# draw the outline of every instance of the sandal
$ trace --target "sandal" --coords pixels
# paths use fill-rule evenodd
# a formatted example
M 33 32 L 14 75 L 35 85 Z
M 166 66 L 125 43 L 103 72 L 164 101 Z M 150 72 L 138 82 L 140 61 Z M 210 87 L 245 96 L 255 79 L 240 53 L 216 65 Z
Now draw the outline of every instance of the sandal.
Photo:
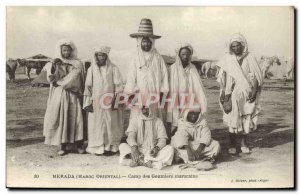
M 229 148 L 228 151 L 229 154 L 234 155 L 238 152 L 237 151 L 236 148 Z
M 86 153 L 85 149 L 81 148 L 78 148 L 77 150 L 78 154 L 85 154 Z
M 144 166 L 149 168 L 153 168 L 152 162 L 151 161 L 147 161 L 149 162 L 144 163 Z
M 104 149 L 100 149 L 96 150 L 88 147 L 85 151 L 85 152 L 96 155 L 96 156 L 100 156 L 104 154 Z M 78 151 L 79 153 L 79 150 Z
M 102 156 L 105 152 L 101 150 L 97 150 L 99 151 L 94 152 L 94 155 L 98 156 Z
M 132 160 L 131 159 L 129 166 L 131 167 L 135 167 L 139 166 L 138 163 Z
M 58 151 L 58 155 L 61 156 L 63 156 L 67 154 L 67 151 L 63 150 L 59 150 L 61 151 Z
M 117 153 L 119 150 L 118 146 L 117 145 L 113 145 L 112 147 L 111 145 L 111 152 Z
M 241 147 L 241 149 L 242 153 L 247 154 L 251 153 L 250 152 L 250 151 L 249 147 Z

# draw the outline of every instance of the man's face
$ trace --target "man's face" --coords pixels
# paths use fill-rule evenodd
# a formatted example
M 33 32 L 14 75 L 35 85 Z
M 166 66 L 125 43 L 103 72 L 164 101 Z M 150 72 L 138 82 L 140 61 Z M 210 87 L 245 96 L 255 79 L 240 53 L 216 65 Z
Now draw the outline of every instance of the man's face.
M 107 56 L 105 53 L 96 53 L 96 58 L 98 62 L 98 64 L 103 66 L 104 65 L 106 64 Z
M 144 37 L 143 39 L 142 37 L 141 47 L 143 51 L 148 52 L 150 51 L 152 47 L 152 43 L 150 39 L 148 37 Z
M 179 56 L 181 60 L 181 62 L 184 64 L 188 64 L 189 62 L 189 58 L 190 60 L 191 53 L 189 49 L 184 48 L 180 50 Z
M 149 109 L 150 108 L 147 108 L 143 107 L 142 110 L 142 114 L 147 117 L 148 117 L 150 112 Z
M 189 112 L 187 116 L 187 121 L 193 123 L 195 123 L 198 119 L 200 112 Z
M 240 55 L 243 53 L 243 49 L 244 49 L 241 43 L 236 41 L 234 41 L 231 45 L 231 50 L 234 54 L 239 56 Z
M 65 45 L 61 47 L 61 54 L 63 58 L 68 59 L 71 57 L 72 52 L 72 48 L 70 47 L 71 46 Z

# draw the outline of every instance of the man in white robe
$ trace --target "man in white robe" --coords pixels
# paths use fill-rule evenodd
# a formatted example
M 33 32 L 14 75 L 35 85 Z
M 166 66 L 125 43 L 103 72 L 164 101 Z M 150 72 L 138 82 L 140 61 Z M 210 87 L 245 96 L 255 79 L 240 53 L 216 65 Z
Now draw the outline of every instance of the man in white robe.
M 120 154 L 119 163 L 122 165 L 128 165 L 132 167 L 139 166 L 145 166 L 151 168 L 161 169 L 165 166 L 171 165 L 173 160 L 174 153 L 174 149 L 171 145 L 166 145 L 167 136 L 165 128 L 163 123 L 161 119 L 157 118 L 151 111 L 151 109 L 144 107 L 137 117 L 135 119 L 131 119 L 128 128 L 126 132 L 127 137 L 127 143 L 122 143 L 120 146 Z M 131 160 L 125 158 L 131 156 Z
M 170 91 L 167 99 L 172 99 L 172 103 L 168 103 L 167 110 L 167 127 L 169 139 L 176 132 L 178 124 L 178 119 L 182 116 L 181 114 L 184 109 L 192 106 L 196 106 L 200 109 L 202 114 L 206 113 L 207 109 L 207 101 L 204 88 L 199 74 L 195 66 L 191 62 L 193 51 L 193 47 L 189 44 L 182 44 L 176 51 L 176 62 L 169 67 L 169 85 Z
M 220 68 L 217 81 L 220 83 L 220 105 L 223 112 L 223 121 L 229 128 L 230 147 L 227 151 L 231 154 L 237 154 L 237 134 L 239 137 L 241 146 L 240 148 L 243 153 L 251 153 L 246 141 L 247 134 L 257 129 L 257 124 L 258 114 L 261 108 L 259 102 L 259 98 L 263 81 L 263 75 L 259 65 L 256 59 L 252 53 L 248 51 L 248 47 L 247 42 L 243 35 L 239 34 L 234 34 L 229 41 L 228 50 L 224 57 L 221 58 L 217 64 Z
M 94 49 L 93 56 L 93 60 L 91 65 L 87 72 L 87 76 L 85 84 L 84 99 L 84 103 L 83 108 L 89 112 L 88 117 L 88 146 L 86 150 L 89 153 L 98 155 L 102 155 L 106 151 L 117 152 L 122 137 L 124 133 L 123 126 L 123 116 L 121 107 L 111 107 L 114 106 L 113 102 L 117 95 L 123 91 L 123 85 L 122 78 L 117 66 L 110 61 L 109 56 L 110 48 L 106 46 Z
M 176 149 L 175 154 L 176 159 L 180 158 L 186 163 L 191 163 L 195 164 L 199 161 L 207 160 L 212 163 L 215 161 L 220 152 L 220 146 L 219 142 L 211 138 L 211 132 L 207 125 L 206 120 L 200 111 L 186 109 L 183 113 L 182 117 L 178 122 L 178 130 L 172 138 L 171 145 Z
M 140 97 L 138 102 L 140 106 L 138 109 L 135 105 L 131 110 L 130 118 L 134 118 L 138 113 L 142 105 L 143 106 L 148 106 L 152 104 L 153 111 L 155 115 L 162 119 L 163 117 L 161 109 L 159 106 L 159 99 L 162 95 L 166 96 L 169 90 L 168 81 L 168 75 L 166 65 L 162 57 L 155 48 L 155 40 L 161 37 L 153 34 L 152 23 L 150 19 L 142 19 L 140 25 L 138 33 L 131 34 L 130 36 L 137 39 L 137 53 L 128 69 L 127 79 L 125 87 L 124 92 L 129 95 L 136 94 L 136 97 Z M 133 102 L 137 102 L 134 99 Z
M 45 144 L 61 146 L 61 150 L 57 153 L 60 155 L 64 155 L 69 152 L 68 148 L 72 147 L 76 143 L 79 154 L 84 152 L 82 146 L 84 137 L 83 128 L 83 121 L 81 100 L 82 98 L 84 83 L 84 69 L 82 63 L 77 58 L 77 50 L 73 42 L 65 40 L 62 40 L 58 42 L 56 50 L 56 58 L 60 59 L 65 63 L 70 65 L 68 74 L 63 77 L 59 77 L 56 72 L 58 67 L 51 63 L 46 65 L 47 79 L 50 83 L 50 89 L 44 121 L 43 135 L 45 136 Z

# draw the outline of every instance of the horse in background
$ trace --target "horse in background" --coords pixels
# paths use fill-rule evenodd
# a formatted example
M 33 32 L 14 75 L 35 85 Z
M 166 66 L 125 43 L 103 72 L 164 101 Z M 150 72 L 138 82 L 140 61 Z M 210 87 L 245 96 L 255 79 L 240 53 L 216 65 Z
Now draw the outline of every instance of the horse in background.
M 286 67 L 286 79 L 289 80 L 293 80 L 294 78 L 294 58 L 290 57 L 291 58 L 285 58 L 284 57 L 283 62 Z
M 274 64 L 280 66 L 281 64 L 281 63 L 278 57 L 276 56 L 268 57 L 262 56 L 260 61 L 259 64 L 261 68 L 263 75 L 264 79 L 271 79 L 269 78 L 273 76 L 272 75 L 269 71 L 270 67 L 272 67 Z
M 8 73 L 9 79 L 9 80 L 14 81 L 15 81 L 15 73 L 18 66 L 18 64 L 17 60 L 9 59 L 6 62 L 6 72 Z
M 209 78 L 211 76 L 216 77 L 214 76 L 218 75 L 219 70 L 220 68 L 216 65 L 218 61 L 207 61 L 209 62 L 205 62 L 203 65 L 202 63 L 201 72 L 204 76 L 205 75 L 206 78 Z
M 24 66 L 26 67 L 26 72 L 28 79 L 32 79 L 30 77 L 30 73 L 31 69 L 36 69 L 36 73 L 38 76 L 41 72 L 43 68 L 49 61 L 34 60 L 18 59 L 17 60 L 17 61 L 21 67 Z

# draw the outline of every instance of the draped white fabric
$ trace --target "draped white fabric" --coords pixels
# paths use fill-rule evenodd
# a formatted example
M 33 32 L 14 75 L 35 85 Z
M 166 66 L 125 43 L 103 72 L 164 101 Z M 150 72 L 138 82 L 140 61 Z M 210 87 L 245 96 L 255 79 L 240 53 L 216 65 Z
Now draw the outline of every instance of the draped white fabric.
M 124 133 L 123 126 L 123 112 L 121 109 L 113 110 L 110 108 L 105 108 L 112 104 L 112 98 L 109 98 L 109 93 L 111 97 L 122 91 L 122 85 L 123 85 L 120 73 L 117 67 L 107 58 L 105 65 L 100 67 L 97 64 L 96 53 L 102 53 L 109 54 L 109 49 L 106 47 L 102 47 L 100 48 L 96 48 L 93 53 L 93 60 L 91 66 L 88 70 L 85 84 L 84 99 L 84 108 L 91 105 L 93 106 L 94 112 L 88 114 L 88 148 L 93 148 L 92 150 L 98 150 L 94 148 L 100 148 L 114 146 L 118 146 L 122 137 Z M 105 94 L 107 97 L 103 98 Z
M 52 145 L 59 145 L 63 143 L 73 143 L 77 141 L 83 140 L 83 124 L 82 109 L 81 100 L 83 91 L 84 79 L 84 69 L 82 63 L 76 58 L 77 54 L 76 48 L 72 41 L 59 41 L 56 48 L 57 54 L 57 58 L 60 58 L 62 61 L 71 65 L 71 70 L 67 75 L 60 79 L 56 82 L 58 86 L 54 87 L 51 81 L 50 89 L 44 121 L 44 128 L 43 133 L 45 137 L 45 143 Z M 61 55 L 61 45 L 69 45 L 72 49 L 71 59 L 64 59 Z M 53 75 L 51 71 L 52 65 L 53 64 L 49 63 L 46 68 L 47 74 L 47 78 L 50 82 Z
M 193 48 L 188 44 L 184 44 L 179 47 L 176 52 L 176 59 L 175 63 L 170 66 L 169 71 L 169 83 L 170 87 L 169 98 L 175 100 L 174 106 L 168 106 L 167 110 L 168 114 L 167 121 L 172 123 L 174 127 L 177 126 L 177 122 L 183 109 L 187 108 L 191 105 L 194 107 L 198 107 L 201 112 L 204 113 L 207 111 L 207 101 L 204 88 L 199 74 L 195 66 L 191 62 L 192 54 L 190 57 L 190 61 L 187 67 L 183 67 L 179 54 L 181 48 L 189 48 L 193 53 Z M 180 96 L 186 96 L 186 100 L 184 105 L 179 106 L 181 101 Z M 194 96 L 194 102 L 191 102 L 193 97 Z

